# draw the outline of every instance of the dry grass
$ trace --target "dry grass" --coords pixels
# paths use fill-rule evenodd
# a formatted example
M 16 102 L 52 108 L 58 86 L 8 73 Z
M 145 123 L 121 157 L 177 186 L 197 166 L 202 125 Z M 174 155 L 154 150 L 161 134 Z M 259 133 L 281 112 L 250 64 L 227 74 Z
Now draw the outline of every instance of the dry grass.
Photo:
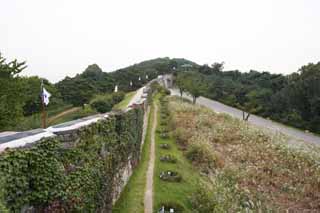
M 231 170 L 236 178 L 233 185 L 227 184 L 227 186 L 235 189 L 233 193 L 244 193 L 246 202 L 259 203 L 261 211 L 263 205 L 268 209 L 272 209 L 278 211 L 320 211 L 320 151 L 319 147 L 303 145 L 293 147 L 288 145 L 286 137 L 278 135 L 268 135 L 259 129 L 237 119 L 232 118 L 224 114 L 218 114 L 206 108 L 189 104 L 181 101 L 175 98 L 170 98 L 169 107 L 172 117 L 171 122 L 177 142 L 186 150 L 186 153 L 190 152 L 190 148 L 195 146 L 204 148 L 194 157 L 193 162 L 203 170 L 204 167 L 210 170 L 208 173 L 212 179 L 212 185 L 224 186 L 221 181 L 229 176 L 223 176 L 225 172 Z M 228 199 L 225 200 L 225 209 L 230 208 L 235 210 L 244 209 L 240 206 L 236 206 L 234 204 L 227 205 Z M 242 205 L 243 201 L 243 197 L 238 199 L 238 205 Z M 207 160 L 214 161 L 214 168 Z M 218 190 L 219 187 L 213 187 L 213 190 Z

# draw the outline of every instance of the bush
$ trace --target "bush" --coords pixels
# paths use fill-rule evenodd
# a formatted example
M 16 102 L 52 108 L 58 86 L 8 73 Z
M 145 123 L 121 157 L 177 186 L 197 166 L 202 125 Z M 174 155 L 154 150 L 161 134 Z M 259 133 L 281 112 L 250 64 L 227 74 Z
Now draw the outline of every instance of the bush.
M 252 196 L 248 196 L 247 192 L 239 190 L 238 183 L 238 173 L 229 169 L 223 171 L 215 177 L 216 178 L 211 187 L 208 187 L 208 185 L 200 185 L 195 193 L 192 194 L 190 201 L 192 205 L 193 211 L 197 213 L 218 212 L 273 212 L 273 210 L 269 208 L 267 209 L 264 203 L 257 197 Z
M 101 113 L 105 113 L 111 111 L 111 110 L 113 106 L 112 104 L 113 102 L 112 98 L 109 96 L 97 96 L 96 98 L 91 101 L 90 105 L 97 111 Z
M 178 145 L 182 146 L 186 146 L 188 144 L 188 140 L 192 137 L 192 131 L 189 131 L 183 128 L 179 127 L 173 132 L 173 136 L 175 137 L 176 141 L 178 144 Z
M 125 97 L 125 93 L 121 91 L 120 92 L 114 93 L 113 92 L 111 96 L 112 96 L 113 105 L 114 105 L 122 101 Z
M 186 157 L 195 164 L 200 167 L 204 169 L 212 169 L 216 167 L 217 165 L 216 160 L 217 162 L 216 157 L 213 153 L 212 148 L 210 145 L 204 143 L 198 144 L 194 143 L 189 146 L 187 151 L 186 153 Z
M 124 99 L 125 95 L 123 92 L 118 92 L 116 93 L 101 95 L 96 96 L 90 103 L 91 106 L 97 111 L 101 113 L 105 113 L 111 111 L 113 106 L 118 103 L 122 101 Z
M 124 113 L 116 114 L 80 129 L 75 132 L 77 139 L 67 142 L 72 146 L 64 147 L 65 140 L 61 137 L 47 138 L 40 141 L 31 146 L 20 149 L 10 149 L 1 153 L 0 158 L 0 212 L 5 213 L 7 208 L 10 212 L 25 212 L 21 210 L 29 206 L 34 208 L 34 212 L 100 212 L 103 205 L 106 212 L 111 212 L 110 209 L 112 205 L 112 195 L 118 192 L 118 186 L 122 185 L 119 171 L 127 165 L 129 157 L 133 167 L 139 162 L 141 149 L 140 149 L 143 127 L 143 119 L 144 113 L 142 108 L 137 108 Z

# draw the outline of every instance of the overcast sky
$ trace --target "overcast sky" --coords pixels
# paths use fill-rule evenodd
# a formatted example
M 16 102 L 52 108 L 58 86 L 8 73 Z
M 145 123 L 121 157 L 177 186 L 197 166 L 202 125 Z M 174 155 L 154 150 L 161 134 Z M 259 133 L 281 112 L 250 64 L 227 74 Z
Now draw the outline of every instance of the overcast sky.
M 0 52 L 9 59 L 27 60 L 28 67 L 23 73 L 27 75 L 38 75 L 54 82 L 63 79 L 66 75 L 72 76 L 83 71 L 89 64 L 96 63 L 105 71 L 111 71 L 148 59 L 159 57 L 173 57 L 186 58 L 201 64 L 225 61 L 225 69 L 238 69 L 242 71 L 253 69 L 287 74 L 295 71 L 304 64 L 320 61 L 320 0 L 156 0 L 53 0 L 1 0 L 0 15 Z

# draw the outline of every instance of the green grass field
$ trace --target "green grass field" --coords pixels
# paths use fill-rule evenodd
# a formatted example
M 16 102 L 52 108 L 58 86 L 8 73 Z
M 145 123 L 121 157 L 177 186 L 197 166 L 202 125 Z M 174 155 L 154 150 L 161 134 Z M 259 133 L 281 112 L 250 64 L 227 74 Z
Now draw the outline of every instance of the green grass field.
M 129 212 L 140 213 L 138 212 L 144 213 L 144 195 L 146 183 L 146 175 L 148 167 L 151 135 L 151 131 L 153 120 L 153 113 L 154 109 L 151 105 L 148 121 L 148 127 L 145 142 L 142 151 L 141 160 L 138 166 L 134 171 L 128 183 L 122 193 L 121 196 L 114 206 L 112 211 L 116 213 L 125 213 Z
M 190 212 L 192 211 L 190 202 L 189 202 L 191 194 L 195 192 L 202 178 L 185 157 L 182 152 L 178 147 L 173 138 L 164 139 L 160 137 L 159 133 L 156 134 L 156 155 L 154 177 L 154 210 L 157 210 L 161 208 L 161 204 L 166 203 L 176 203 L 184 207 L 184 212 Z M 166 182 L 161 180 L 159 176 L 161 172 L 166 170 L 177 171 L 182 177 L 182 182 Z M 163 162 L 160 161 L 160 157 L 168 154 L 172 155 L 178 160 L 175 164 Z M 160 148 L 160 144 L 165 143 L 170 144 L 170 149 L 167 150 Z M 159 129 L 161 120 L 160 111 L 160 107 L 159 108 L 158 115 L 158 124 L 157 128 Z M 160 106 L 158 101 L 157 102 L 159 107 Z

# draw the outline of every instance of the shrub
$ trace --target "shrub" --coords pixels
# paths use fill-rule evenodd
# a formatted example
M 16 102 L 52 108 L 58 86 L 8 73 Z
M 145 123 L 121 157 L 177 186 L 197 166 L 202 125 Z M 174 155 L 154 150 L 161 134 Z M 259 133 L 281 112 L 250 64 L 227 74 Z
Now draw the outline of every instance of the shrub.
M 227 169 L 218 174 L 212 186 L 208 187 L 208 185 L 200 185 L 195 193 L 192 194 L 190 201 L 193 208 L 193 212 L 201 213 L 212 212 L 263 212 L 273 212 L 272 209 L 267 209 L 257 197 L 248 196 L 247 192 L 242 191 L 238 188 L 237 183 L 238 174 L 234 170 Z
M 97 111 L 101 113 L 105 113 L 111 111 L 112 107 L 113 107 L 112 102 L 113 102 L 111 97 L 109 96 L 97 96 L 96 98 L 91 101 L 90 105 Z
M 189 131 L 183 128 L 179 127 L 173 132 L 174 139 L 175 138 L 177 143 L 181 146 L 186 146 L 188 144 L 188 140 L 192 137 L 192 131 Z
M 113 106 L 118 103 L 122 101 L 124 99 L 125 95 L 123 92 L 118 92 L 116 93 L 100 95 L 97 95 L 90 103 L 91 106 L 97 111 L 101 113 L 105 113 L 111 111 Z
M 140 107 L 124 113 L 112 115 L 108 119 L 104 119 L 76 131 L 77 139 L 69 142 L 68 143 L 72 146 L 64 147 L 65 140 L 61 137 L 47 138 L 40 141 L 31 146 L 20 149 L 10 149 L 0 154 L 0 213 L 6 212 L 6 208 L 11 212 L 25 212 L 21 210 L 29 206 L 34 208 L 34 212 L 100 212 L 103 205 L 105 212 L 109 212 L 112 205 L 112 195 L 118 192 L 118 187 L 122 182 L 119 171 L 127 164 L 130 156 L 132 166 L 135 167 L 139 161 L 141 149 L 140 149 L 143 127 L 143 111 Z
M 116 93 L 112 93 L 111 97 L 112 96 L 113 105 L 114 105 L 120 102 L 124 99 L 125 95 L 125 93 L 121 91 L 120 91 Z
M 204 169 L 211 169 L 216 167 L 216 157 L 213 153 L 212 148 L 211 146 L 205 143 L 198 144 L 194 143 L 188 147 L 186 154 L 186 157 L 196 165 Z

